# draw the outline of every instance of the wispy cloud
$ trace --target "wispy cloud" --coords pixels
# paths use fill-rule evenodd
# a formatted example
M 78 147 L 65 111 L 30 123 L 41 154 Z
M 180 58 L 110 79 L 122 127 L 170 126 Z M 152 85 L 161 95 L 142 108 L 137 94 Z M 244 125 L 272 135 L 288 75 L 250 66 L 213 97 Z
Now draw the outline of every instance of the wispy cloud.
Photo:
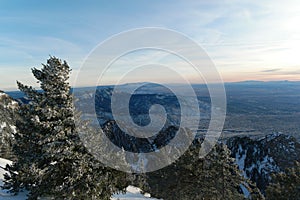
M 131 3 L 120 2 L 111 6 L 100 1 L 94 4 L 81 4 L 64 1 L 59 5 L 51 3 L 37 3 L 29 0 L 22 4 L 6 3 L 0 7 L 0 65 L 1 75 L 5 72 L 5 77 L 0 80 L 0 87 L 10 87 L 15 84 L 15 79 L 20 79 L 25 72 L 30 72 L 29 67 L 38 66 L 47 59 L 49 54 L 66 59 L 74 70 L 74 75 L 88 53 L 101 42 L 113 34 L 133 28 L 144 27 L 163 27 L 173 29 L 183 33 L 203 46 L 218 68 L 225 81 L 229 80 L 260 79 L 266 80 L 273 79 L 289 78 L 293 79 L 299 76 L 300 29 L 297 25 L 300 20 L 300 2 L 296 0 L 286 0 L 284 4 L 279 0 L 246 1 L 232 0 L 220 1 L 216 0 L 208 1 L 195 1 L 191 0 L 174 2 L 170 0 L 162 1 L 151 4 L 145 1 L 135 1 Z M 136 60 L 136 64 L 142 64 L 146 62 L 158 62 L 164 59 L 164 64 L 176 65 L 180 71 L 185 69 L 182 64 L 171 59 L 162 58 L 159 53 L 142 55 Z M 92 77 L 97 70 L 97 66 L 89 72 Z M 141 79 L 147 79 L 148 74 L 139 74 Z M 28 76 L 22 80 L 30 82 L 32 77 Z M 126 58 L 118 64 L 126 64 Z M 119 48 L 117 44 L 112 48 Z
M 279 68 L 274 69 L 262 70 L 261 72 L 265 73 L 269 73 L 276 72 L 282 70 Z

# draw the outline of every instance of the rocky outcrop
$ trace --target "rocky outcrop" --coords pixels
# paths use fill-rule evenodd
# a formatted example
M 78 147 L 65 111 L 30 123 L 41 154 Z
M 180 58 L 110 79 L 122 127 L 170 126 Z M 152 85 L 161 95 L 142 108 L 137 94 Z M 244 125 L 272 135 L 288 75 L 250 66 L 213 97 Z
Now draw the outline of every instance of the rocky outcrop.
M 231 151 L 231 156 L 235 158 L 240 170 L 246 178 L 248 178 L 257 184 L 258 187 L 263 193 L 271 179 L 271 174 L 274 173 L 283 171 L 287 168 L 293 167 L 295 161 L 300 161 L 300 143 L 294 138 L 290 136 L 282 134 L 271 134 L 258 139 L 251 139 L 248 137 L 234 137 L 228 140 L 227 143 L 228 146 Z

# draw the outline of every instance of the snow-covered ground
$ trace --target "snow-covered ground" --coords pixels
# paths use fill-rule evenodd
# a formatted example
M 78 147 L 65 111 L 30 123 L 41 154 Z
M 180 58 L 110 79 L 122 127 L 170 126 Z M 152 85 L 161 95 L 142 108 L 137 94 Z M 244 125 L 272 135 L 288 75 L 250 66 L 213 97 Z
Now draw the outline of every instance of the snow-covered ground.
M 11 164 L 12 162 L 8 160 L 1 158 L 0 159 L 0 180 L 3 180 L 4 176 L 3 175 L 5 174 L 5 170 L 3 168 L 4 166 L 5 168 L 6 164 Z
M 146 193 L 147 194 L 142 194 L 142 190 L 136 187 L 132 186 L 128 186 L 126 190 L 127 190 L 126 194 L 117 194 L 113 195 L 111 199 L 114 200 L 153 200 L 156 198 L 150 198 L 150 194 Z
M 114 194 L 111 198 L 111 200 L 155 200 L 155 198 L 151 198 L 150 195 L 151 194 L 142 194 L 142 190 L 136 187 L 130 186 L 128 186 L 126 190 L 127 192 L 124 194 Z M 22 200 L 26 199 L 27 192 L 22 192 L 17 195 L 18 196 L 13 196 L 6 191 L 4 190 L 0 190 L 0 199 L 7 200 Z M 5 167 L 7 163 L 8 164 L 11 164 L 11 161 L 1 158 L 0 159 L 0 186 L 4 185 L 3 184 L 3 180 L 4 176 L 3 175 L 7 172 L 1 167 Z
M 20 193 L 16 196 L 12 196 L 11 194 L 7 193 L 8 192 L 4 190 L 0 190 L 0 199 L 7 200 L 22 200 L 26 199 L 27 192 L 26 194 L 26 192 L 22 192 Z M 4 174 L 7 172 L 1 167 L 5 167 L 7 163 L 8 164 L 11 164 L 12 162 L 8 160 L 1 158 L 0 159 L 0 186 L 4 185 L 3 184 L 3 182 Z

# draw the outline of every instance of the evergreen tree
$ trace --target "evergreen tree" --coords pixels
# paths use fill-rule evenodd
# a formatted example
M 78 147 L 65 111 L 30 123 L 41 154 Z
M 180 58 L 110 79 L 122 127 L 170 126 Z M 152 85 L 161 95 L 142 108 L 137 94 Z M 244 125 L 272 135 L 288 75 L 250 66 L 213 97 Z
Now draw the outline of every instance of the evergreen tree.
M 243 192 L 242 194 L 241 185 L 243 185 L 249 192 L 249 198 L 254 199 L 263 199 L 263 197 L 259 191 L 251 183 L 251 187 L 248 182 L 240 173 L 232 158 L 230 158 L 230 150 L 223 144 L 217 144 L 207 156 L 203 159 L 199 158 L 199 152 L 201 145 L 199 142 L 195 141 L 188 151 L 173 164 L 163 169 L 153 172 L 147 174 L 148 178 L 149 190 L 145 189 L 148 192 L 157 197 L 165 199 L 181 199 L 179 200 L 191 199 L 245 199 Z
M 0 89 L 0 153 L 1 158 L 5 158 L 11 160 L 15 160 L 14 156 L 12 152 L 12 146 L 14 142 L 14 138 L 12 136 L 16 131 L 15 127 L 16 121 L 18 117 L 18 107 L 19 107 L 18 103 L 2 91 Z
M 119 179 L 126 179 L 126 175 L 113 169 L 107 168 L 93 158 L 84 147 L 80 140 L 77 127 L 75 127 L 75 118 L 72 97 L 68 81 L 69 77 L 70 69 L 66 62 L 51 56 L 41 70 L 35 68 L 31 71 L 40 84 L 41 92 L 30 86 L 24 85 L 18 82 L 19 89 L 30 99 L 30 103 L 26 105 L 22 105 L 19 111 L 21 118 L 17 123 L 18 132 L 15 135 L 16 142 L 13 149 L 17 157 L 17 161 L 7 168 L 11 175 L 6 175 L 5 188 L 9 189 L 13 192 L 17 193 L 21 187 L 30 190 L 29 199 L 36 199 L 41 196 L 48 196 L 57 199 L 109 199 L 112 194 L 127 186 L 125 181 Z
M 272 179 L 271 184 L 267 187 L 266 192 L 266 199 L 277 199 L 282 200 L 286 199 L 295 200 L 300 198 L 300 164 L 299 162 L 295 162 L 295 167 L 293 168 L 287 169 L 285 173 L 283 172 L 275 174 L 272 175 Z

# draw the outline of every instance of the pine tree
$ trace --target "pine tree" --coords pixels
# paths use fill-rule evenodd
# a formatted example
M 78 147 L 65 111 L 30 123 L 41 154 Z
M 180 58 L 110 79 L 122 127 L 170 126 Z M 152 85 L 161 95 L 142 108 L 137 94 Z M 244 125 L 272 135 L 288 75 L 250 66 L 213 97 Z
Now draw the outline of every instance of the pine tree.
M 272 179 L 271 184 L 267 187 L 266 192 L 266 199 L 283 199 L 281 200 L 288 199 L 295 200 L 300 198 L 300 164 L 299 162 L 295 162 L 295 167 L 293 168 L 287 169 L 285 173 L 283 172 L 275 174 L 272 175 Z
M 75 127 L 75 118 L 72 97 L 68 81 L 70 69 L 66 62 L 51 56 L 41 70 L 35 68 L 31 71 L 40 84 L 41 92 L 30 86 L 24 85 L 18 82 L 19 89 L 30 99 L 30 103 L 26 105 L 22 105 L 20 109 L 21 120 L 17 122 L 18 131 L 15 135 L 16 142 L 13 149 L 18 159 L 13 165 L 7 167 L 11 175 L 6 175 L 5 188 L 17 193 L 21 187 L 30 191 L 29 195 L 29 199 L 36 199 L 41 196 L 48 196 L 57 199 L 109 199 L 113 193 L 125 187 L 126 181 L 119 180 L 126 178 L 125 174 L 106 167 L 94 159 L 87 151 L 80 140 L 77 127 Z
M 19 107 L 18 103 L 2 91 L 0 89 L 0 150 L 1 158 L 5 158 L 11 160 L 15 160 L 14 156 L 12 152 L 12 146 L 14 142 L 14 138 L 12 136 L 15 132 L 16 131 L 15 127 L 16 121 L 18 117 L 18 107 Z
M 199 158 L 199 152 L 201 145 L 198 140 L 194 142 L 194 143 L 184 155 L 179 158 L 175 163 L 163 169 L 153 172 L 147 174 L 148 178 L 149 190 L 145 189 L 148 192 L 157 197 L 165 199 L 178 199 L 182 200 L 195 199 L 245 199 L 245 198 L 241 190 L 241 185 L 248 189 L 251 199 L 263 199 L 263 197 L 259 191 L 253 185 L 249 185 L 247 180 L 242 176 L 232 158 L 230 158 L 230 150 L 223 144 L 217 144 L 205 158 Z

